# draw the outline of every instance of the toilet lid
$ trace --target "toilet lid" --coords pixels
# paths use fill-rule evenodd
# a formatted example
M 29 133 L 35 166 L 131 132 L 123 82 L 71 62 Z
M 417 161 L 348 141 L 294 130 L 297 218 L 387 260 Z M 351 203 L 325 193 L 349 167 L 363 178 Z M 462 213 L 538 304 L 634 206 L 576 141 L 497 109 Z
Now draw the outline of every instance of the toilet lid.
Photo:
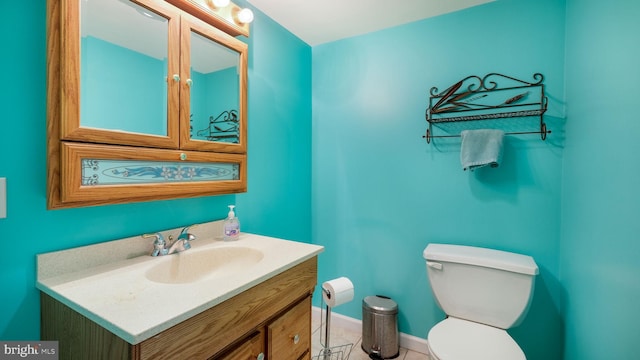
M 433 355 L 442 360 L 510 360 L 527 359 L 518 345 L 505 330 L 465 320 L 450 317 L 437 324 L 429 331 L 428 338 L 429 347 Z

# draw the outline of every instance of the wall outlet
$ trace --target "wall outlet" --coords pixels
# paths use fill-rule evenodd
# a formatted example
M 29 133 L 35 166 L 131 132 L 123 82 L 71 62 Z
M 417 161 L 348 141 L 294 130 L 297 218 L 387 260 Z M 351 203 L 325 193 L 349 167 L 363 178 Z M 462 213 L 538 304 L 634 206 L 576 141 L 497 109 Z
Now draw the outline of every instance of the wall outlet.
M 0 178 L 0 219 L 5 218 L 6 218 L 7 213 L 6 198 L 7 200 L 6 189 L 6 178 Z

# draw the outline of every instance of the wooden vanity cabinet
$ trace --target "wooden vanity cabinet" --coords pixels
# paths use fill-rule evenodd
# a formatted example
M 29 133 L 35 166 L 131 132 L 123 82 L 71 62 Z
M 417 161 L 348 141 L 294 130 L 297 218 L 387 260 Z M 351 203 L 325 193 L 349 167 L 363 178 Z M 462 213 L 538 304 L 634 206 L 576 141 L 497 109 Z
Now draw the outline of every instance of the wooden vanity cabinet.
M 317 281 L 317 256 L 306 261 L 263 282 L 136 345 L 132 345 L 48 295 L 41 293 L 41 339 L 59 341 L 59 359 L 123 359 L 130 360 L 163 359 L 268 360 L 298 360 L 311 358 L 311 296 Z
M 311 341 L 311 297 L 308 296 L 270 322 L 242 341 L 239 345 L 233 346 L 231 351 L 220 356 L 213 356 L 213 360 L 256 360 L 267 359 L 292 360 L 311 359 Z

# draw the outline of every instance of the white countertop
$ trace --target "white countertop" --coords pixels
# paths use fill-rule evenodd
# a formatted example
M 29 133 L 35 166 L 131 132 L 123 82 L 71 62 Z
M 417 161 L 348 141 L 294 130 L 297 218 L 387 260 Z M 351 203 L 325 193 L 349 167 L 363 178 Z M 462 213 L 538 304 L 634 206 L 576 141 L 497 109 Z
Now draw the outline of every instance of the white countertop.
M 161 257 L 142 255 L 129 258 L 114 256 L 117 250 L 110 251 L 109 243 L 38 255 L 38 273 L 37 288 L 83 315 L 132 344 L 137 344 L 276 275 L 319 254 L 325 248 L 321 246 L 243 233 L 238 241 L 224 242 L 214 238 L 199 238 L 191 243 L 193 248 L 185 252 Z M 150 281 L 145 275 L 148 270 L 162 261 L 170 261 L 170 257 L 218 247 L 246 247 L 261 251 L 265 256 L 256 264 L 224 276 L 217 276 L 213 272 L 193 282 L 182 284 L 169 284 Z M 100 252 L 112 253 L 109 262 L 101 264 L 90 259 L 100 257 Z M 113 242 L 113 249 L 125 243 L 125 239 Z M 151 248 L 152 239 L 144 239 L 145 247 Z M 139 247 L 142 240 L 135 239 Z

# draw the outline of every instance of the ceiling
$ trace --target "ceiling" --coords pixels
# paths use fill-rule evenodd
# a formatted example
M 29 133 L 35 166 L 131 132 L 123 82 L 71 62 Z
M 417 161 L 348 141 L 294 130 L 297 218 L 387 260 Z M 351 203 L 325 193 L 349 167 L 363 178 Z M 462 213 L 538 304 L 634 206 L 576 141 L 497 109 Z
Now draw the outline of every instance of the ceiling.
M 251 4 L 308 44 L 312 46 L 400 25 L 490 2 L 495 0 L 247 0 Z

